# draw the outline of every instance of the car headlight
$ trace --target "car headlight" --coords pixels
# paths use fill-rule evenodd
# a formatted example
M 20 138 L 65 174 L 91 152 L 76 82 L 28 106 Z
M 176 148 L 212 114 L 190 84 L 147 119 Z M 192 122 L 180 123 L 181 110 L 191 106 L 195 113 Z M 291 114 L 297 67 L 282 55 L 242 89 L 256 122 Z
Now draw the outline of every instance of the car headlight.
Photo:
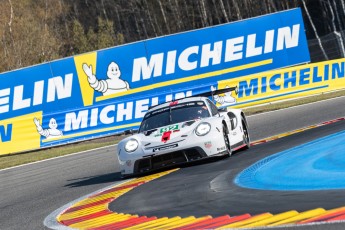
M 195 130 L 196 135 L 201 136 L 203 136 L 209 133 L 211 129 L 211 125 L 210 124 L 206 122 L 203 122 L 199 124 Z
M 135 151 L 138 147 L 139 145 L 138 141 L 134 139 L 131 139 L 127 141 L 127 144 L 126 142 L 124 149 L 125 147 L 126 152 L 131 152 Z

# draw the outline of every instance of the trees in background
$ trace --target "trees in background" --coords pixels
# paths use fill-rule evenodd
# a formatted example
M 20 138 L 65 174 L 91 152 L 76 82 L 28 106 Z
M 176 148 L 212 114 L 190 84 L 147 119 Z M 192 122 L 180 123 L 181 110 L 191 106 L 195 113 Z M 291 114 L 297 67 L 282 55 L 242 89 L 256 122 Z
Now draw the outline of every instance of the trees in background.
M 124 43 L 124 38 L 123 34 L 115 32 L 114 23 L 112 19 L 107 19 L 103 17 L 105 15 L 97 15 L 88 23 L 82 24 L 83 20 L 78 20 L 84 15 L 90 14 L 86 11 L 94 12 L 92 8 L 84 7 L 81 11 L 67 0 L 1 0 L 0 15 L 0 56 L 2 57 L 0 63 L 0 72 L 7 71 L 56 59 L 68 56 L 104 48 Z
M 59 58 L 149 38 L 230 22 L 301 6 L 303 11 L 307 37 L 314 38 L 331 32 L 344 30 L 345 24 L 345 0 L 99 0 L 95 1 L 87 0 L 0 0 L 0 54 L 2 58 L 0 62 L 0 72 L 6 71 Z
M 56 19 L 62 9 L 54 2 L 48 5 L 41 1 L 33 4 L 36 1 L 30 0 L 23 0 L 19 1 L 13 0 L 2 0 L 0 11 L 0 37 L 1 45 L 0 54 L 1 58 L 0 65 L 0 71 L 4 71 L 22 67 L 54 59 L 60 56 L 58 51 L 60 43 L 56 32 L 53 28 L 59 27 Z

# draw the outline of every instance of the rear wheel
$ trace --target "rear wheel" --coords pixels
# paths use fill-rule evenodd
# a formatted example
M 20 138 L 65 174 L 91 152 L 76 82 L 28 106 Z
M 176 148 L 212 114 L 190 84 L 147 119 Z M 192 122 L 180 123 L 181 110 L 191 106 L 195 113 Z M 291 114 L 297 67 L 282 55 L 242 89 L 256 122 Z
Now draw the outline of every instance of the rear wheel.
M 227 130 L 226 126 L 223 123 L 223 136 L 224 140 L 227 153 L 228 156 L 231 156 L 232 155 L 232 151 L 229 139 L 227 133 L 228 133 Z
M 243 141 L 246 146 L 245 145 L 245 149 L 249 149 L 250 147 L 250 139 L 247 125 L 243 118 L 242 117 L 242 120 L 243 134 L 244 132 L 243 137 Z

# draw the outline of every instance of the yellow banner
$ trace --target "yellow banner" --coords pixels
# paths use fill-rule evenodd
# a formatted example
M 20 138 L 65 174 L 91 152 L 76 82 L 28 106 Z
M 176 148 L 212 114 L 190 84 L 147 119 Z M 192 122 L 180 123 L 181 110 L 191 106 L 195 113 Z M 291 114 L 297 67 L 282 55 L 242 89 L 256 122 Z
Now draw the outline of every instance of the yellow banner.
M 84 106 L 88 106 L 93 104 L 94 91 L 90 86 L 88 81 L 88 77 L 85 73 L 85 70 L 82 68 L 85 68 L 93 73 L 90 75 L 95 75 L 96 71 L 96 68 L 97 52 L 93 52 L 89 53 L 80 55 L 74 57 L 74 60 L 76 68 L 78 75 L 79 82 L 83 100 Z
M 0 155 L 30 150 L 35 149 L 40 149 L 40 135 L 37 130 L 34 119 L 37 121 L 42 121 L 42 112 L 37 112 L 35 113 L 29 114 L 1 121 L 0 128 L 0 134 L 1 142 Z
M 228 87 L 237 87 L 236 92 L 229 93 L 215 97 L 218 106 L 227 106 L 231 105 L 235 107 L 244 107 L 261 104 L 286 99 L 295 98 L 303 96 L 312 95 L 334 90 L 345 89 L 345 58 L 335 60 L 298 66 L 246 76 L 218 82 L 218 89 L 222 89 Z

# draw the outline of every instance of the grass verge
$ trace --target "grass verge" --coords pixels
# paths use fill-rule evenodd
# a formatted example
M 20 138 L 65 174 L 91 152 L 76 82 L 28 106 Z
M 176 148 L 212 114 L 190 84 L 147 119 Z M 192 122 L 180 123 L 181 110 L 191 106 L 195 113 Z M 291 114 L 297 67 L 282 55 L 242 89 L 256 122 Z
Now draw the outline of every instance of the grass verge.
M 66 155 L 78 152 L 115 144 L 126 136 L 109 136 L 111 137 L 99 138 L 101 139 L 90 140 L 74 144 L 35 151 L 17 154 L 6 155 L 0 156 L 0 169 L 2 169 L 10 167 L 24 164 L 42 160 Z M 340 91 L 306 97 L 282 102 L 276 102 L 264 105 L 257 106 L 243 109 L 246 115 L 250 115 L 260 113 L 281 109 L 290 107 L 314 102 L 328 99 L 343 96 L 345 96 L 345 90 Z
M 327 93 L 316 95 L 290 100 L 275 102 L 270 103 L 253 107 L 244 108 L 243 111 L 244 111 L 246 115 L 251 115 L 255 114 L 260 113 L 277 110 L 287 108 L 294 106 L 306 104 L 310 103 L 329 99 L 338 97 L 345 96 L 345 90 L 340 90 L 342 91 L 338 91 Z
M 0 156 L 0 169 L 11 167 L 24 164 L 38 161 L 56 157 L 62 156 L 74 153 L 97 148 L 111 145 L 115 144 L 126 136 L 110 136 L 108 137 L 102 138 L 80 142 L 63 146 L 56 147 L 43 149 L 35 151 L 6 155 Z

